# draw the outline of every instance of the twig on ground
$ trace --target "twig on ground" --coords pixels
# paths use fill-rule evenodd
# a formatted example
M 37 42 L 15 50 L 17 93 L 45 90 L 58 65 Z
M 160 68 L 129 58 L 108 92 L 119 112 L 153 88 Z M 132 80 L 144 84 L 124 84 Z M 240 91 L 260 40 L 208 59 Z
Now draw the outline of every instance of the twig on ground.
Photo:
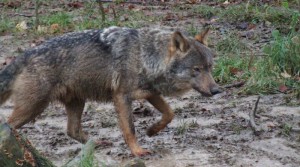
M 222 87 L 224 88 L 229 88 L 236 87 L 240 87 L 244 85 L 246 83 L 243 81 L 239 82 L 231 84 L 229 84 Z
M 300 132 L 300 128 L 294 128 L 292 127 L 291 131 L 294 132 Z
M 261 127 L 257 125 L 256 125 L 255 121 L 255 117 L 257 117 L 256 113 L 258 104 L 260 99 L 260 96 L 258 96 L 257 101 L 256 101 L 254 109 L 250 111 L 249 115 L 250 119 L 250 125 L 253 130 L 255 135 L 257 135 L 263 130 L 262 127 Z
M 33 14 L 25 13 L 14 13 L 13 16 L 18 16 L 29 17 L 33 17 L 34 15 Z
M 106 20 L 105 15 L 105 13 L 102 1 L 98 1 L 100 0 L 96 1 L 98 2 L 100 11 L 102 18 L 102 23 L 104 24 Z
M 35 28 L 37 31 L 39 24 L 39 12 L 38 14 L 39 8 L 39 0 L 35 0 L 35 18 L 36 16 L 35 24 Z

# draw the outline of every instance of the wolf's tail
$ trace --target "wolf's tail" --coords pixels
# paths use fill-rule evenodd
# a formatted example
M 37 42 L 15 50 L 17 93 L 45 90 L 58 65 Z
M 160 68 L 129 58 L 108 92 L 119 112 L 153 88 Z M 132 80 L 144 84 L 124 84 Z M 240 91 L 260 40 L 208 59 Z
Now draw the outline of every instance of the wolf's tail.
M 12 91 L 12 86 L 15 80 L 17 75 L 20 73 L 23 68 L 25 64 L 26 56 L 22 55 L 20 55 L 10 64 L 0 71 L 0 105 L 4 103 L 10 96 Z

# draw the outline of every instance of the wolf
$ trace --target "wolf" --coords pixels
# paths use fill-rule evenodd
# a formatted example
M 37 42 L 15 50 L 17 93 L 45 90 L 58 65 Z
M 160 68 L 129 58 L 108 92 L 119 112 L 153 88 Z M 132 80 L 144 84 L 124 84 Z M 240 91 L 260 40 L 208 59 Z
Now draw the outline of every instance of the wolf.
M 51 39 L 36 47 L 26 51 L 0 72 L 0 105 L 11 97 L 14 103 L 14 109 L 7 122 L 14 128 L 19 128 L 37 117 L 51 102 L 58 101 L 64 105 L 67 113 L 67 135 L 85 144 L 89 136 L 81 128 L 81 118 L 86 101 L 113 102 L 116 111 L 123 136 L 133 155 L 140 156 L 151 153 L 139 145 L 135 136 L 135 128 L 133 122 L 131 105 L 134 100 L 145 99 L 162 113 L 162 118 L 148 129 L 147 135 L 152 136 L 156 134 L 170 123 L 175 115 L 162 96 L 173 96 L 180 95 L 190 90 L 194 89 L 205 96 L 211 96 L 222 91 L 213 78 L 211 73 L 213 68 L 213 61 L 214 53 L 207 47 L 207 37 L 210 30 L 205 30 L 194 37 L 175 29 L 151 28 L 145 28 L 135 29 L 123 27 L 111 27 L 101 30 L 88 30 L 70 33 Z

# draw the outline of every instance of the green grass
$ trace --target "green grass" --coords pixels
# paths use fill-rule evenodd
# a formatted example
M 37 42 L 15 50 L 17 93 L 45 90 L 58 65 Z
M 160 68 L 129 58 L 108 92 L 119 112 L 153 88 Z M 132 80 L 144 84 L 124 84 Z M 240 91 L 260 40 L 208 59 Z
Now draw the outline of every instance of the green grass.
M 239 56 L 221 56 L 216 61 L 216 65 L 214 70 L 213 71 L 213 75 L 216 81 L 219 83 L 225 84 L 230 83 L 236 81 L 247 80 L 251 74 L 248 68 L 249 64 L 250 58 L 243 57 Z
M 226 20 L 230 22 L 239 22 L 246 21 L 255 23 L 264 21 L 268 21 L 274 24 L 287 24 L 291 22 L 291 17 L 294 11 L 288 8 L 282 8 L 266 5 L 262 6 L 258 5 L 253 5 L 245 3 L 238 5 L 233 5 L 224 10 L 220 13 L 220 18 Z
M 260 94 L 275 93 L 280 91 L 279 87 L 283 85 L 285 86 L 294 92 L 295 96 L 299 98 L 300 86 L 299 78 L 300 74 L 300 33 L 296 33 L 295 29 L 299 23 L 299 13 L 294 13 L 291 18 L 289 23 L 291 31 L 288 35 L 284 35 L 277 30 L 273 31 L 273 41 L 268 45 L 264 47 L 264 52 L 265 56 L 261 57 L 250 54 L 245 44 L 238 39 L 235 34 L 229 34 L 216 44 L 216 50 L 218 51 L 219 57 L 216 61 L 216 65 L 213 74 L 216 80 L 220 83 L 229 83 L 240 80 L 247 81 L 244 88 L 243 87 L 242 92 L 250 94 Z
M 292 129 L 292 126 L 288 124 L 284 124 L 282 125 L 281 134 L 287 137 L 289 137 L 291 133 Z
M 84 167 L 94 167 L 98 166 L 97 163 L 98 163 L 96 159 L 95 158 L 94 154 L 95 150 L 95 142 L 93 140 L 89 140 L 85 145 L 82 145 L 82 149 L 80 153 L 73 159 L 68 162 L 64 165 L 62 166 L 65 167 L 77 166 Z
M 295 96 L 299 96 L 300 84 L 298 78 L 300 75 L 300 44 L 298 40 L 300 40 L 300 34 L 293 32 L 286 36 L 282 35 L 277 31 L 273 31 L 273 40 L 271 44 L 267 45 L 264 49 L 265 57 L 251 57 L 251 55 L 245 56 L 238 54 L 231 54 L 234 53 L 240 53 L 240 47 L 229 47 L 232 46 L 239 46 L 235 44 L 232 45 L 227 42 L 220 41 L 217 47 L 222 53 L 216 61 L 216 65 L 213 74 L 215 79 L 220 83 L 229 83 L 240 80 L 247 81 L 245 87 L 241 91 L 250 94 L 260 94 L 275 93 L 279 91 L 280 85 L 284 85 L 294 91 Z M 226 50 L 221 49 L 223 45 Z
M 296 96 L 299 96 L 300 84 L 299 78 L 300 74 L 300 39 L 299 41 L 300 34 L 292 30 L 289 35 L 285 36 L 279 33 L 280 32 L 276 30 L 272 32 L 273 38 L 273 42 L 264 48 L 264 51 L 266 55 L 263 59 L 259 60 L 255 65 L 256 69 L 252 74 L 246 85 L 246 89 L 245 90 L 249 93 L 273 93 L 277 92 L 280 85 L 284 85 L 295 91 Z M 299 22 L 299 19 L 295 23 Z
M 198 128 L 200 126 L 197 122 L 197 120 L 193 120 L 189 123 L 189 127 L 192 128 Z
M 218 15 L 221 11 L 221 9 L 217 7 L 213 7 L 206 5 L 198 5 L 200 6 L 195 6 L 197 7 L 193 8 L 194 13 L 204 18 L 209 19 L 214 16 Z
M 125 17 L 123 16 L 127 17 L 127 20 L 123 21 L 119 21 L 119 25 L 121 26 L 125 26 L 133 28 L 139 28 L 148 24 L 154 23 L 158 21 L 161 21 L 163 17 L 161 16 L 156 16 L 154 15 L 155 11 L 153 11 L 154 13 L 150 15 L 146 15 L 143 11 L 124 10 L 126 11 L 121 11 L 119 15 Z
M 279 85 L 283 84 L 284 81 L 281 79 L 279 71 L 277 66 L 274 66 L 272 62 L 269 58 L 268 56 L 257 61 L 254 65 L 255 69 L 251 72 L 251 76 L 248 80 L 244 89 L 245 92 L 249 94 L 257 94 L 264 93 L 262 94 L 270 93 L 274 93 L 278 92 L 279 86 Z
M 178 135 L 184 135 L 187 130 L 188 130 L 189 126 L 188 122 L 183 120 L 182 121 L 181 119 L 180 124 L 176 129 L 175 133 Z
M 219 53 L 220 54 L 237 55 L 239 55 L 247 51 L 248 49 L 246 43 L 242 42 L 240 38 L 238 36 L 240 35 L 236 34 L 238 33 L 232 32 L 227 35 L 226 34 L 222 40 L 217 43 L 216 48 L 216 49 Z
M 230 126 L 232 130 L 235 134 L 239 135 L 243 129 L 242 125 L 241 125 L 238 123 L 232 122 L 230 125 Z
M 189 12 L 193 13 L 195 18 L 201 17 L 206 19 L 217 18 L 221 22 L 227 22 L 237 24 L 240 22 L 250 22 L 255 24 L 268 21 L 280 31 L 273 31 L 273 42 L 264 49 L 265 57 L 258 57 L 250 52 L 246 43 L 241 40 L 237 32 L 232 31 L 219 40 L 215 47 L 219 56 L 217 60 L 213 75 L 219 83 L 224 84 L 242 80 L 247 81 L 246 85 L 242 91 L 253 94 L 262 93 L 272 93 L 277 92 L 280 85 L 285 85 L 295 91 L 297 96 L 300 89 L 299 81 L 297 82 L 295 78 L 299 76 L 300 62 L 299 54 L 300 42 L 292 42 L 299 40 L 300 36 L 292 30 L 299 28 L 299 19 L 300 15 L 298 11 L 293 10 L 293 5 L 299 5 L 299 1 L 290 0 L 269 4 L 259 5 L 258 1 L 248 1 L 237 5 L 231 4 L 224 8 L 219 6 L 197 5 L 189 5 L 182 7 L 173 7 L 177 13 L 183 12 Z M 87 29 L 96 29 L 114 25 L 138 28 L 150 24 L 155 24 L 162 21 L 165 16 L 155 15 L 156 9 L 150 7 L 151 11 L 147 14 L 142 10 L 124 8 L 115 8 L 116 15 L 114 18 L 111 8 L 106 15 L 106 21 L 102 23 L 101 14 L 98 5 L 95 1 L 84 2 L 85 7 L 67 12 L 46 12 L 47 15 L 43 14 L 40 19 L 40 25 L 49 28 L 54 24 L 58 24 L 60 29 L 58 33 L 63 33 L 69 31 L 75 31 Z M 0 17 L 0 33 L 9 32 L 14 32 L 16 24 L 25 19 L 24 17 L 17 17 L 12 20 L 4 13 Z M 191 23 L 184 28 L 193 36 L 199 32 L 197 24 Z M 26 21 L 29 23 L 34 23 L 34 17 Z M 13 11 L 22 13 L 23 7 Z M 223 3 L 225 0 L 217 0 L 213 2 Z M 282 73 L 289 74 L 288 78 L 282 76 Z M 103 3 L 106 9 L 110 3 Z M 283 29 L 285 31 L 283 36 L 282 33 Z M 29 29 L 28 33 L 32 33 Z
M 204 18 L 209 19 L 215 16 L 220 19 L 220 21 L 233 23 L 244 22 L 248 22 L 255 23 L 268 21 L 277 26 L 282 26 L 282 24 L 287 25 L 292 21 L 292 15 L 295 13 L 300 13 L 296 10 L 292 9 L 288 7 L 281 7 L 284 6 L 289 6 L 284 4 L 278 7 L 265 4 L 263 6 L 257 3 L 248 3 L 246 2 L 241 4 L 235 5 L 230 5 L 225 8 L 218 7 L 205 5 L 199 5 L 196 7 L 192 8 L 193 12 L 200 16 Z
M 59 12 L 46 16 L 42 16 L 41 19 L 41 24 L 45 25 L 50 26 L 53 24 L 57 24 L 62 27 L 69 27 L 71 25 L 72 21 L 72 16 L 65 12 Z
M 213 71 L 213 75 L 216 81 L 224 84 L 233 82 L 237 80 L 247 80 L 250 74 L 249 73 L 249 64 L 251 57 L 251 56 L 248 49 L 246 44 L 239 39 L 237 34 L 233 32 L 229 34 L 224 36 L 216 45 L 216 50 L 219 56 L 217 60 L 216 59 L 216 64 L 214 69 Z
M 300 35 L 298 34 L 292 33 L 287 36 L 283 36 L 278 32 L 280 31 L 274 31 L 273 34 L 274 40 L 272 44 L 267 47 L 265 47 L 265 52 L 270 58 L 274 64 L 274 65 L 278 66 L 280 72 L 286 72 L 292 76 L 300 74 Z
M 15 23 L 8 18 L 2 15 L 0 17 L 0 35 L 1 33 L 10 32 L 14 29 L 15 29 Z
M 98 19 L 92 19 L 88 17 L 82 17 L 81 19 L 80 17 L 80 21 L 79 19 L 74 26 L 74 28 L 77 32 L 78 31 L 89 29 L 97 29 L 101 28 L 101 21 Z

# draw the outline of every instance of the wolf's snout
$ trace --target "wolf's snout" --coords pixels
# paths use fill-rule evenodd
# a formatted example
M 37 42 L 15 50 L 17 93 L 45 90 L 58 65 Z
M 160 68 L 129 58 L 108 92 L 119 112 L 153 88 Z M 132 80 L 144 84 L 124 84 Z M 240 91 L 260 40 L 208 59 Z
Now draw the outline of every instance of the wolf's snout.
M 215 95 L 223 92 L 223 89 L 222 91 L 220 87 L 213 87 L 210 91 L 212 95 Z

